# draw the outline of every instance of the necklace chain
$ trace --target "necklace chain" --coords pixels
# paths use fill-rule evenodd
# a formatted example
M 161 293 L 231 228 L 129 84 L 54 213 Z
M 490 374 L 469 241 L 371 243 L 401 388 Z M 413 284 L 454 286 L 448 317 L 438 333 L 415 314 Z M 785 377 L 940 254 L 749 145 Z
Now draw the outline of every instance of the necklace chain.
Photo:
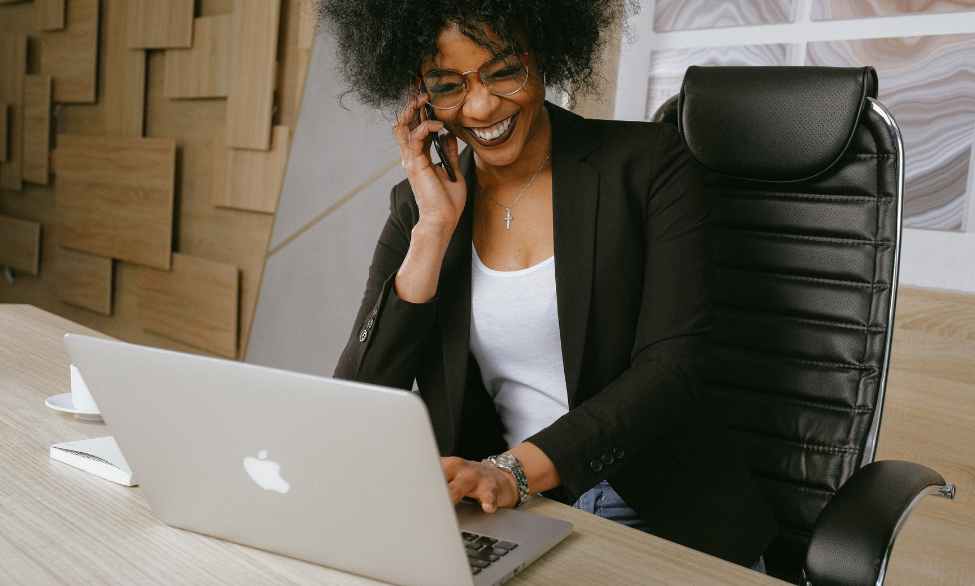
M 505 219 L 506 230 L 510 230 L 511 223 L 513 219 L 511 211 L 517 204 L 520 199 L 532 184 L 537 176 L 541 171 L 547 161 L 549 160 L 551 153 L 549 152 L 526 184 L 520 190 L 511 206 L 506 206 L 497 201 L 491 194 L 486 192 L 481 184 L 478 181 L 478 187 L 480 191 L 485 193 L 492 202 L 505 210 Z

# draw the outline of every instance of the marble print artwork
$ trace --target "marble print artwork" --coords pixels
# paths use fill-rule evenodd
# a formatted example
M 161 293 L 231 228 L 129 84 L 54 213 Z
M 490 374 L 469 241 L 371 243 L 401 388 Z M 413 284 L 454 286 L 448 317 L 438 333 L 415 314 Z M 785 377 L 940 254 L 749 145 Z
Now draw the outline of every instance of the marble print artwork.
M 965 11 L 975 11 L 975 0 L 813 0 L 811 15 L 812 20 L 841 20 L 905 14 L 942 13 Z
M 687 67 L 691 65 L 788 65 L 791 61 L 791 52 L 797 50 L 797 46 L 781 44 L 747 46 L 656 51 L 651 54 L 650 76 L 645 114 L 645 119 L 651 120 L 659 107 L 668 99 L 679 92 Z
M 975 139 L 975 34 L 808 43 L 806 65 L 843 66 L 873 65 L 877 69 L 880 81 L 879 98 L 893 113 L 901 129 L 905 145 L 906 173 L 904 227 L 944 230 L 961 230 L 965 213 L 973 143 Z
M 796 0 L 657 0 L 655 6 L 654 22 L 653 29 L 658 32 L 751 25 L 787 23 L 795 21 Z

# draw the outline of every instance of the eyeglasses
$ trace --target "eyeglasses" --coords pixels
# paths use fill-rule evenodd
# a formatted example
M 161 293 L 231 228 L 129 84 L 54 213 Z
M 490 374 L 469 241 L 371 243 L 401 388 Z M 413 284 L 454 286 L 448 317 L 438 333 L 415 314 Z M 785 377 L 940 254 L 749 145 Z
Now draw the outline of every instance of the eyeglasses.
M 477 75 L 478 79 L 492 94 L 504 97 L 515 94 L 524 88 L 528 80 L 527 59 L 528 52 L 503 55 L 483 65 L 479 69 L 463 72 L 447 69 L 432 69 L 422 76 L 423 87 L 429 97 L 429 102 L 434 108 L 446 110 L 454 109 L 463 104 L 469 89 L 467 76 L 473 73 Z

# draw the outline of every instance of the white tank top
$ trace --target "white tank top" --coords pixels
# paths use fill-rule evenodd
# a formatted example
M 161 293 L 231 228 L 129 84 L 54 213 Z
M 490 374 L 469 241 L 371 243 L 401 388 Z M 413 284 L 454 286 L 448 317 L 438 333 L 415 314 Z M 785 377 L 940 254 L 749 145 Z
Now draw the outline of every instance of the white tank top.
M 555 283 L 554 256 L 525 269 L 510 271 L 497 271 L 483 264 L 472 242 L 471 296 L 472 308 L 470 336 L 470 348 L 480 368 L 483 384 L 492 397 L 499 416 L 506 429 L 504 438 L 510 448 L 549 425 L 569 410 L 562 355 Z

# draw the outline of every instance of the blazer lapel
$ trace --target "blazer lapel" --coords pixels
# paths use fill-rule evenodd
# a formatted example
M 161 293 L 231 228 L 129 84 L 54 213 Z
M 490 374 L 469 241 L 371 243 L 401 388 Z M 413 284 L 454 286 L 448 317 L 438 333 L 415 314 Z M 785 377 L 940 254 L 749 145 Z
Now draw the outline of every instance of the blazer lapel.
M 593 282 L 594 256 L 599 193 L 599 172 L 583 158 L 597 146 L 592 124 L 587 124 L 585 118 L 546 101 L 552 127 L 553 220 L 556 290 L 561 344 L 569 407 L 573 408 L 576 404 L 584 353 Z
M 597 146 L 592 126 L 585 119 L 546 100 L 552 131 L 553 219 L 556 291 L 563 361 L 570 409 L 575 406 L 582 364 L 591 296 L 599 186 L 599 171 L 582 159 Z M 446 391 L 451 414 L 451 436 L 456 447 L 467 374 L 471 312 L 471 246 L 476 185 L 473 149 L 468 146 L 460 155 L 460 167 L 468 186 L 468 198 L 462 216 L 447 248 L 439 281 L 440 319 Z
M 475 168 L 472 148 L 468 147 L 460 154 L 460 171 L 464 176 L 469 190 L 464 210 L 446 251 L 441 271 L 438 289 L 441 301 L 439 309 L 445 391 L 451 416 L 450 426 L 451 448 L 449 453 L 455 453 L 459 437 L 458 428 L 461 417 L 467 373 L 471 316 L 471 258 L 473 211 L 476 188 Z

